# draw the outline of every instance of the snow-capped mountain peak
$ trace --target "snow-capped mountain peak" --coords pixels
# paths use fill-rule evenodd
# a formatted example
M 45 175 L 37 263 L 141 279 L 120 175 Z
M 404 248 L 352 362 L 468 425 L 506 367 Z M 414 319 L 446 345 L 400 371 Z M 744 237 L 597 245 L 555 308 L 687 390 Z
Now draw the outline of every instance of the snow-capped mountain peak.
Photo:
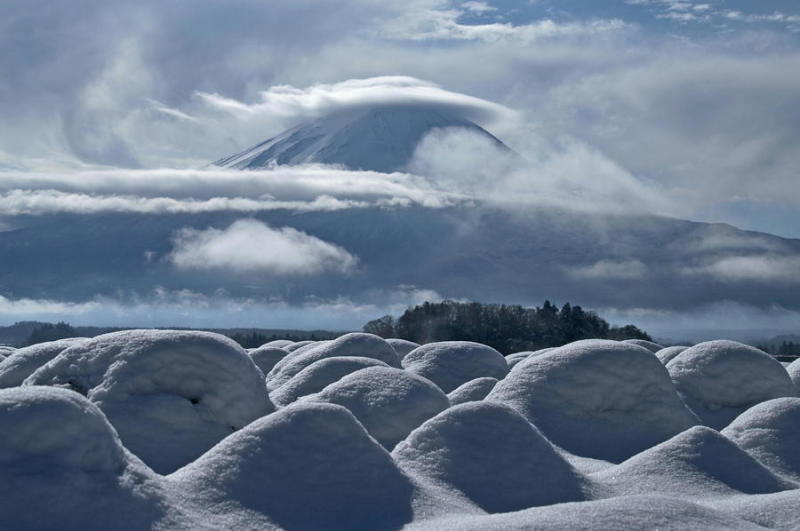
M 504 144 L 490 133 L 475 123 L 446 108 L 421 105 L 393 105 L 388 106 L 361 107 L 337 112 L 299 125 L 239 153 L 217 160 L 213 164 L 218 166 L 242 169 L 260 169 L 274 164 L 293 165 L 308 163 L 337 164 L 351 169 L 389 172 L 403 170 L 411 159 L 418 143 L 431 131 L 438 128 L 463 128 L 485 136 L 504 148 Z

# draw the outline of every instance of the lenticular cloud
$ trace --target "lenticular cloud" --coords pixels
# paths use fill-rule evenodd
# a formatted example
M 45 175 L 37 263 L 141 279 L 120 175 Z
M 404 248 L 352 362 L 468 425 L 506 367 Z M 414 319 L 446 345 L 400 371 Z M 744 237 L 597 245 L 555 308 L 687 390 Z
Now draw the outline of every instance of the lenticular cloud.
M 6 479 L 0 483 L 0 527 L 11 529 L 58 528 L 97 530 L 204 529 L 360 530 L 533 528 L 540 529 L 795 529 L 800 521 L 800 460 L 796 459 L 800 402 L 786 368 L 760 351 L 728 340 L 669 350 L 652 343 L 586 340 L 551 349 L 504 356 L 482 344 L 455 342 L 418 345 L 356 332 L 327 341 L 274 341 L 246 352 L 229 339 L 208 332 L 136 330 L 3 350 L 0 367 L 0 464 Z

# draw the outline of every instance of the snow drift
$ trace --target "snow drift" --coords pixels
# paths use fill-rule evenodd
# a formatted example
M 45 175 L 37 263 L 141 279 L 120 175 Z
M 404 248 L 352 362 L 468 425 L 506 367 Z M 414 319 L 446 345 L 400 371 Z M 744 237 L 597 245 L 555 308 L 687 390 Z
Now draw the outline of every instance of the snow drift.
M 666 366 L 677 390 L 694 413 L 708 426 L 720 429 L 751 406 L 770 399 L 796 395 L 796 390 L 787 372 L 778 361 L 759 349 L 733 341 L 719 340 L 701 343 L 685 350 L 672 359 Z
M 523 361 L 489 393 L 486 399 L 507 404 L 515 408 L 557 445 L 577 455 L 613 461 L 621 461 L 690 427 L 698 422 L 680 400 L 664 367 L 651 352 L 639 346 L 607 340 L 587 340 L 573 343 Z
M 375 335 L 363 333 L 350 333 L 342 336 L 332 341 L 323 341 L 307 345 L 292 352 L 276 364 L 267 376 L 267 385 L 270 390 L 276 389 L 287 382 L 305 368 L 315 362 L 326 358 L 346 356 L 355 356 L 372 358 L 383 362 L 392 367 L 400 367 L 400 362 L 396 352 L 386 341 Z
M 247 353 L 229 339 L 212 333 L 138 330 L 11 350 L 0 364 L 0 380 L 12 387 L 0 390 L 0 526 L 4 529 L 198 529 L 376 530 L 413 529 L 795 529 L 800 523 L 800 462 L 796 449 L 800 441 L 800 397 L 773 395 L 795 391 L 785 368 L 761 352 L 732 342 L 705 343 L 681 350 L 626 342 L 587 340 L 506 358 L 486 346 L 460 342 L 422 345 L 402 356 L 404 345 L 367 334 L 347 334 L 330 342 L 270 343 Z M 740 413 L 721 433 L 703 425 L 679 397 L 684 396 L 705 420 Z M 267 394 L 266 378 L 270 382 L 277 411 Z M 270 369 L 268 379 L 256 363 Z
M 583 499 L 584 480 L 556 451 L 534 426 L 514 410 L 507 406 L 485 402 L 474 402 L 453 407 L 433 418 L 411 433 L 406 440 L 397 445 L 392 455 L 400 466 L 411 473 L 456 488 L 488 512 L 507 512 L 529 507 Z
M 221 335 L 205 332 L 136 330 L 106 334 L 68 348 L 25 380 L 24 385 L 48 385 L 69 388 L 82 394 L 98 405 L 118 432 L 125 446 L 158 472 L 170 472 L 193 460 L 232 432 L 274 409 L 267 395 L 262 373 L 244 351 L 235 342 Z
M 341 405 L 349 409 L 373 437 L 390 451 L 401 440 L 424 421 L 442 411 L 450 405 L 446 395 L 435 385 L 426 379 L 399 369 L 384 367 L 369 367 L 349 374 L 338 381 L 326 387 L 311 399 Z
M 444 342 L 431 343 L 418 347 L 405 356 L 402 361 L 403 368 L 410 372 L 424 377 L 434 382 L 445 392 L 450 392 L 465 383 L 473 379 L 486 376 L 501 379 L 507 374 L 509 369 L 504 357 L 491 347 L 476 343 L 465 341 L 448 341 Z
M 413 518 L 411 504 L 414 487 L 410 479 L 397 468 L 389 454 L 369 436 L 362 426 L 348 410 L 338 405 L 303 402 L 289 407 L 254 422 L 241 431 L 231 435 L 195 462 L 177 472 L 172 476 L 187 492 L 208 504 L 221 505 L 233 500 L 245 508 L 267 516 L 273 524 L 288 529 L 395 529 Z

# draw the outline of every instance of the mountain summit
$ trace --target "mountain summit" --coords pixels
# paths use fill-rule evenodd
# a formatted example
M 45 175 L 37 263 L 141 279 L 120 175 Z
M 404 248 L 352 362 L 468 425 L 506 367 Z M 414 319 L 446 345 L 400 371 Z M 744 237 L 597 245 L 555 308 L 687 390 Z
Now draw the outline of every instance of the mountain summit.
M 301 124 L 244 151 L 213 162 L 217 166 L 242 169 L 260 169 L 274 164 L 293 165 L 308 163 L 337 164 L 355 170 L 369 170 L 381 172 L 390 172 L 403 170 L 411 160 L 418 143 L 433 129 L 457 127 L 484 135 L 499 145 L 507 149 L 505 145 L 490 133 L 475 123 L 446 108 L 418 105 L 395 105 L 391 106 L 362 107 L 338 112 Z

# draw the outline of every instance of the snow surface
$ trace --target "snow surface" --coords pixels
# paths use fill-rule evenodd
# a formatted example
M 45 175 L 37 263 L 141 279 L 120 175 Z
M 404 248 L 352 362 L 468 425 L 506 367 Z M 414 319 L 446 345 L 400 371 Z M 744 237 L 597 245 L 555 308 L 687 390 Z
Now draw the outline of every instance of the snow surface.
M 315 341 L 307 340 L 296 342 L 290 344 L 283 347 L 282 348 L 288 352 L 292 352 L 298 349 L 307 345 L 315 343 Z
M 701 343 L 685 350 L 670 361 L 666 367 L 678 391 L 692 411 L 707 425 L 716 429 L 722 429 L 737 416 L 755 404 L 775 398 L 790 396 L 795 396 L 797 392 L 788 373 L 776 359 L 756 348 L 726 339 Z
M 584 340 L 544 352 L 528 353 L 504 376 L 477 375 L 446 395 L 435 383 L 403 367 L 390 343 L 363 333 L 298 346 L 273 366 L 272 377 L 301 368 L 271 392 L 280 406 L 275 411 L 267 395 L 264 374 L 238 345 L 218 334 L 178 331 L 130 331 L 77 340 L 70 345 L 44 344 L 15 351 L 0 367 L 25 366 L 33 373 L 19 385 L 0 390 L 0 529 L 163 530 L 291 529 L 378 530 L 403 529 L 799 529 L 800 521 L 800 397 L 761 398 L 794 387 L 782 366 L 761 352 L 728 342 L 698 345 L 679 354 L 665 367 L 651 349 L 625 342 Z M 733 410 L 755 401 L 720 432 L 703 425 L 679 398 L 686 395 L 686 382 L 702 387 L 704 404 L 724 403 L 741 394 Z M 465 368 L 487 370 L 486 349 L 451 348 L 452 352 L 479 351 L 463 357 Z M 416 363 L 446 366 L 447 358 L 418 356 Z M 692 370 L 703 374 L 698 385 Z
M 703 426 L 696 426 L 660 444 L 646 450 L 615 466 L 596 473 L 592 477 L 600 483 L 611 487 L 616 495 L 634 495 L 642 492 L 697 497 L 729 495 L 738 493 L 759 494 L 781 491 L 797 487 L 790 482 L 781 479 L 732 442 L 713 429 Z
M 562 504 L 491 516 L 459 516 L 408 526 L 408 530 L 434 529 L 438 531 L 467 531 L 548 530 L 557 531 L 566 530 L 575 531 L 666 530 L 743 531 L 764 530 L 760 526 L 694 503 L 669 497 L 642 495 L 580 503 Z
M 447 109 L 422 104 L 385 105 L 344 110 L 297 126 L 241 152 L 214 162 L 216 166 L 244 169 L 256 169 L 269 167 L 273 165 L 294 165 L 308 163 L 334 164 L 357 170 L 369 170 L 388 173 L 405 169 L 412 158 L 419 142 L 432 130 L 453 127 L 469 130 L 489 139 L 493 144 L 508 150 L 501 142 L 487 131 L 476 124 Z
M 448 341 L 425 344 L 415 349 L 403 358 L 402 362 L 403 368 L 410 372 L 427 378 L 434 382 L 444 391 L 448 393 L 465 383 L 473 379 L 486 376 L 501 379 L 507 374 L 509 369 L 504 357 L 494 349 L 488 346 L 468 341 Z
M 512 354 L 506 357 L 510 370 L 514 370 L 519 364 L 522 361 L 529 358 L 542 355 L 554 350 L 554 348 L 546 348 L 535 351 L 529 351 Z
M 523 352 L 519 352 L 511 354 L 506 356 L 506 361 L 508 364 L 510 370 L 517 364 L 528 357 L 534 351 L 525 351 Z
M 363 333 L 349 333 L 331 341 L 325 341 L 307 345 L 296 350 L 277 363 L 267 376 L 267 387 L 272 391 L 283 385 L 306 367 L 319 360 L 327 358 L 345 356 L 355 356 L 372 358 L 382 361 L 392 367 L 400 367 L 400 362 L 396 352 L 386 341 L 375 335 Z
M 427 379 L 400 369 L 385 367 L 370 367 L 351 373 L 325 388 L 319 393 L 308 399 L 342 405 L 351 411 L 373 437 L 386 448 L 391 450 L 395 445 L 423 422 L 449 407 L 448 398 L 437 386 Z
M 766 401 L 752 407 L 739 416 L 724 429 L 722 433 L 770 469 L 795 481 L 800 482 L 800 426 L 800 398 L 788 397 Z
M 283 348 L 279 347 L 271 346 L 268 344 L 248 351 L 248 354 L 259 369 L 266 375 L 278 362 L 289 354 L 289 352 Z
M 401 360 L 409 353 L 416 348 L 420 346 L 419 344 L 414 342 L 402 339 L 394 338 L 390 338 L 385 340 L 393 347 L 397 354 L 400 360 Z
M 72 346 L 38 369 L 24 381 L 24 385 L 49 385 L 69 388 L 86 396 L 100 408 L 115 427 L 125 445 L 157 472 L 170 472 L 193 460 L 232 432 L 275 409 L 267 395 L 263 374 L 239 345 L 222 335 L 206 332 L 155 330 L 135 330 L 106 334 Z
M 452 391 L 447 395 L 451 405 L 456 405 L 467 402 L 483 400 L 499 381 L 495 378 L 489 377 L 481 377 L 467 382 Z
M 338 356 L 340 357 L 325 358 L 315 362 L 305 368 L 280 387 L 269 394 L 271 399 L 277 406 L 285 406 L 299 398 L 319 392 L 330 384 L 337 382 L 350 373 L 366 368 L 375 366 L 388 367 L 384 362 L 371 358 L 355 356 Z
M 283 348 L 294 344 L 294 342 L 290 340 L 282 340 L 274 340 L 266 343 L 261 347 L 268 347 Z
M 5 388 L 18 386 L 37 369 L 55 357 L 67 348 L 85 340 L 85 338 L 71 338 L 41 343 L 16 350 L 12 356 L 0 363 L 0 388 Z
M 412 497 L 414 489 L 412 481 L 398 469 L 389 454 L 368 435 L 362 426 L 348 410 L 338 405 L 302 402 L 255 421 L 244 429 L 230 436 L 196 461 L 171 476 L 187 491 L 213 505 L 221 505 L 233 500 L 245 508 L 268 516 L 275 524 L 288 529 L 394 529 L 412 519 Z
M 697 420 L 680 400 L 664 367 L 651 352 L 637 345 L 605 340 L 587 340 L 573 343 L 524 361 L 492 390 L 485 400 L 502 402 L 518 410 L 554 443 L 571 452 L 582 456 L 614 461 L 621 461 L 696 424 Z
M 665 348 L 663 346 L 654 342 L 641 339 L 627 339 L 622 342 L 625 343 L 637 345 L 647 349 L 654 353 L 655 353 Z
M 415 475 L 446 484 L 463 492 L 466 496 L 488 512 L 506 512 L 541 505 L 584 499 L 584 480 L 556 451 L 545 437 L 521 415 L 508 406 L 486 402 L 473 402 L 452 407 L 424 423 L 395 448 L 392 454 L 399 466 Z
M 154 521 L 163 517 L 162 494 L 156 475 L 123 447 L 115 431 L 99 408 L 81 395 L 66 389 L 31 386 L 0 390 L 0 469 L 2 473 L 0 484 L 0 529 L 14 530 L 35 529 L 149 529 Z
M 665 365 L 679 354 L 690 347 L 686 346 L 669 346 L 671 347 L 666 347 L 660 350 L 655 353 L 661 362 Z
M 798 391 L 798 394 L 800 394 L 800 363 L 798 363 L 799 359 L 788 364 L 788 366 L 785 366 L 786 370 L 795 386 Z

